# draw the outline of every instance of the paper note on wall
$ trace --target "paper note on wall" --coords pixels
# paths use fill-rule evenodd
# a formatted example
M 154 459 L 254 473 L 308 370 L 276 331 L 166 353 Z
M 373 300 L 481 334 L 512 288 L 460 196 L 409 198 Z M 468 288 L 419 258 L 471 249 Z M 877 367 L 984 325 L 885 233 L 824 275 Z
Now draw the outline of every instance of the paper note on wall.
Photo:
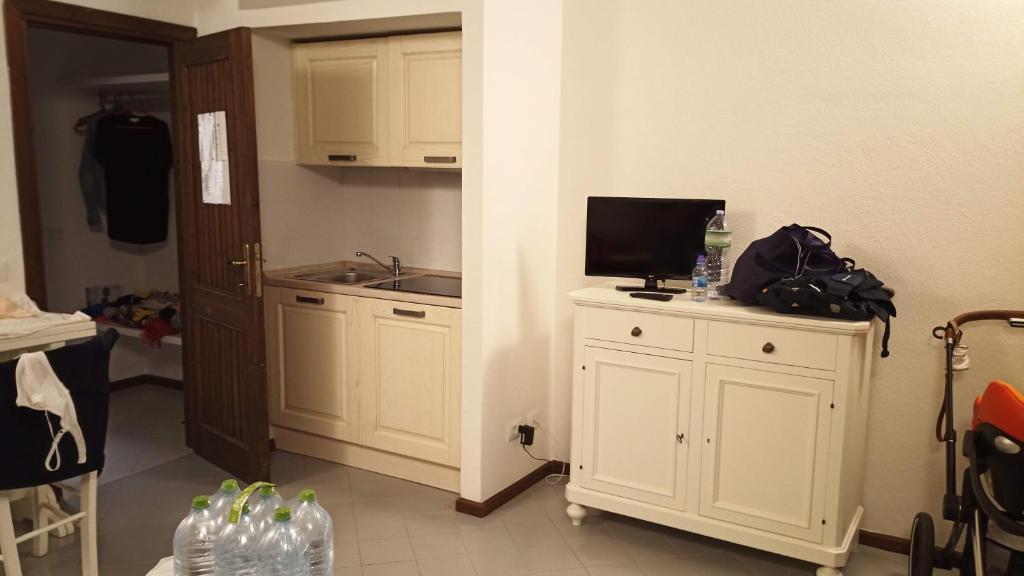
M 230 205 L 230 184 L 227 135 L 226 126 L 226 111 L 217 111 L 198 114 L 197 118 L 198 126 L 199 152 L 201 171 L 202 198 L 204 203 Z

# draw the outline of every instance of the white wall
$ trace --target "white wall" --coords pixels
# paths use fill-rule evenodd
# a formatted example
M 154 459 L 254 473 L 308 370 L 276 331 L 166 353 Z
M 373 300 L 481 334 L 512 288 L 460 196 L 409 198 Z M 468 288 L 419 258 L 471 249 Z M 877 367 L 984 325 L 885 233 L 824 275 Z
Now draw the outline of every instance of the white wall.
M 383 259 L 388 255 L 398 255 L 406 266 L 455 271 L 461 270 L 461 173 L 391 168 L 309 167 L 297 165 L 294 160 L 292 107 L 291 52 L 288 42 L 255 34 L 253 44 L 261 207 L 261 224 L 267 270 L 342 260 L 356 260 L 354 253 L 360 249 Z
M 467 269 L 479 265 L 480 301 L 463 303 L 467 321 L 465 354 L 479 354 L 480 366 L 467 364 L 465 377 L 480 381 L 482 420 L 469 428 L 474 436 L 463 441 L 480 446 L 482 476 L 479 496 L 485 499 L 538 466 L 517 443 L 506 440 L 509 421 L 537 409 L 542 429 L 549 429 L 548 403 L 557 271 L 555 249 L 557 218 L 562 16 L 561 1 L 534 0 L 512 3 L 494 0 L 484 3 L 482 47 L 482 110 L 483 126 L 480 163 L 482 180 L 479 228 L 471 225 L 464 229 L 466 245 L 478 246 L 477 261 L 464 260 Z M 549 440 L 543 432 L 536 435 L 535 454 L 546 457 L 550 452 Z M 464 218 L 475 219 L 475 209 Z
M 963 310 L 1022 306 L 1024 190 L 1024 5 L 1010 2 L 930 1 L 820 3 L 806 1 L 682 3 L 671 0 L 650 0 L 641 4 L 620 0 L 567 0 L 565 17 L 557 341 L 553 409 L 560 419 L 560 435 L 568 434 L 572 310 L 561 294 L 589 283 L 583 276 L 585 198 L 589 195 L 725 197 L 738 249 L 791 221 L 824 227 L 834 233 L 836 250 L 868 267 L 897 291 L 891 358 L 875 361 L 867 454 L 864 528 L 904 536 L 916 511 L 939 512 L 943 472 L 941 448 L 932 438 L 935 414 L 940 401 L 942 353 L 930 330 Z M 971 399 L 989 378 L 1002 377 L 1024 384 L 1024 356 L 1002 326 L 968 330 L 976 367 L 962 378 L 958 391 L 960 430 L 967 425 Z

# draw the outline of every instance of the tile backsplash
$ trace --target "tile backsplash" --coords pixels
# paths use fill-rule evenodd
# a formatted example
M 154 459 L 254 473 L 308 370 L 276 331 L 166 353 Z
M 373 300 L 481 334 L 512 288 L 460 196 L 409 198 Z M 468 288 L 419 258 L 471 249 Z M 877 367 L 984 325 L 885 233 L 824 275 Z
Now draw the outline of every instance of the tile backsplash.
M 405 266 L 461 271 L 461 173 L 383 168 L 345 168 L 300 166 L 289 160 L 262 159 L 259 164 L 262 234 L 266 269 L 270 270 L 354 258 L 357 250 L 368 251 L 384 261 L 391 254 L 400 257 Z

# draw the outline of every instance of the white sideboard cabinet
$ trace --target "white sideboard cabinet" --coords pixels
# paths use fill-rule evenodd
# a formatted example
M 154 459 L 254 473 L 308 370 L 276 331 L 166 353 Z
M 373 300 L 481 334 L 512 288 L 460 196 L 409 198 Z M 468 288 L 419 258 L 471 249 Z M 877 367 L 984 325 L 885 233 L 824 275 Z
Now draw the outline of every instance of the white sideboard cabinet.
M 569 517 L 579 526 L 589 506 L 817 563 L 820 575 L 838 575 L 855 544 L 863 510 L 860 504 L 874 332 L 871 322 L 851 322 L 780 314 L 727 301 L 694 302 L 685 294 L 666 302 L 636 299 L 607 285 L 572 292 L 575 311 L 574 374 L 572 396 L 572 477 L 566 488 Z

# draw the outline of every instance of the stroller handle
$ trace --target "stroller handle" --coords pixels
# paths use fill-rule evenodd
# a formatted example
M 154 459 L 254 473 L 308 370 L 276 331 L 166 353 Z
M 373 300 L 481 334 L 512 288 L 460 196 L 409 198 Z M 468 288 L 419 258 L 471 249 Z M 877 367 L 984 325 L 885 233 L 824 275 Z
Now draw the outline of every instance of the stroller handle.
M 960 327 L 965 324 L 976 321 L 989 320 L 1002 320 L 1007 322 L 1011 327 L 1024 328 L 1024 311 L 1018 310 L 982 310 L 964 313 L 959 315 L 947 323 L 945 327 L 940 326 L 933 329 L 933 334 L 936 338 L 951 341 L 955 344 L 959 343 L 961 336 Z

